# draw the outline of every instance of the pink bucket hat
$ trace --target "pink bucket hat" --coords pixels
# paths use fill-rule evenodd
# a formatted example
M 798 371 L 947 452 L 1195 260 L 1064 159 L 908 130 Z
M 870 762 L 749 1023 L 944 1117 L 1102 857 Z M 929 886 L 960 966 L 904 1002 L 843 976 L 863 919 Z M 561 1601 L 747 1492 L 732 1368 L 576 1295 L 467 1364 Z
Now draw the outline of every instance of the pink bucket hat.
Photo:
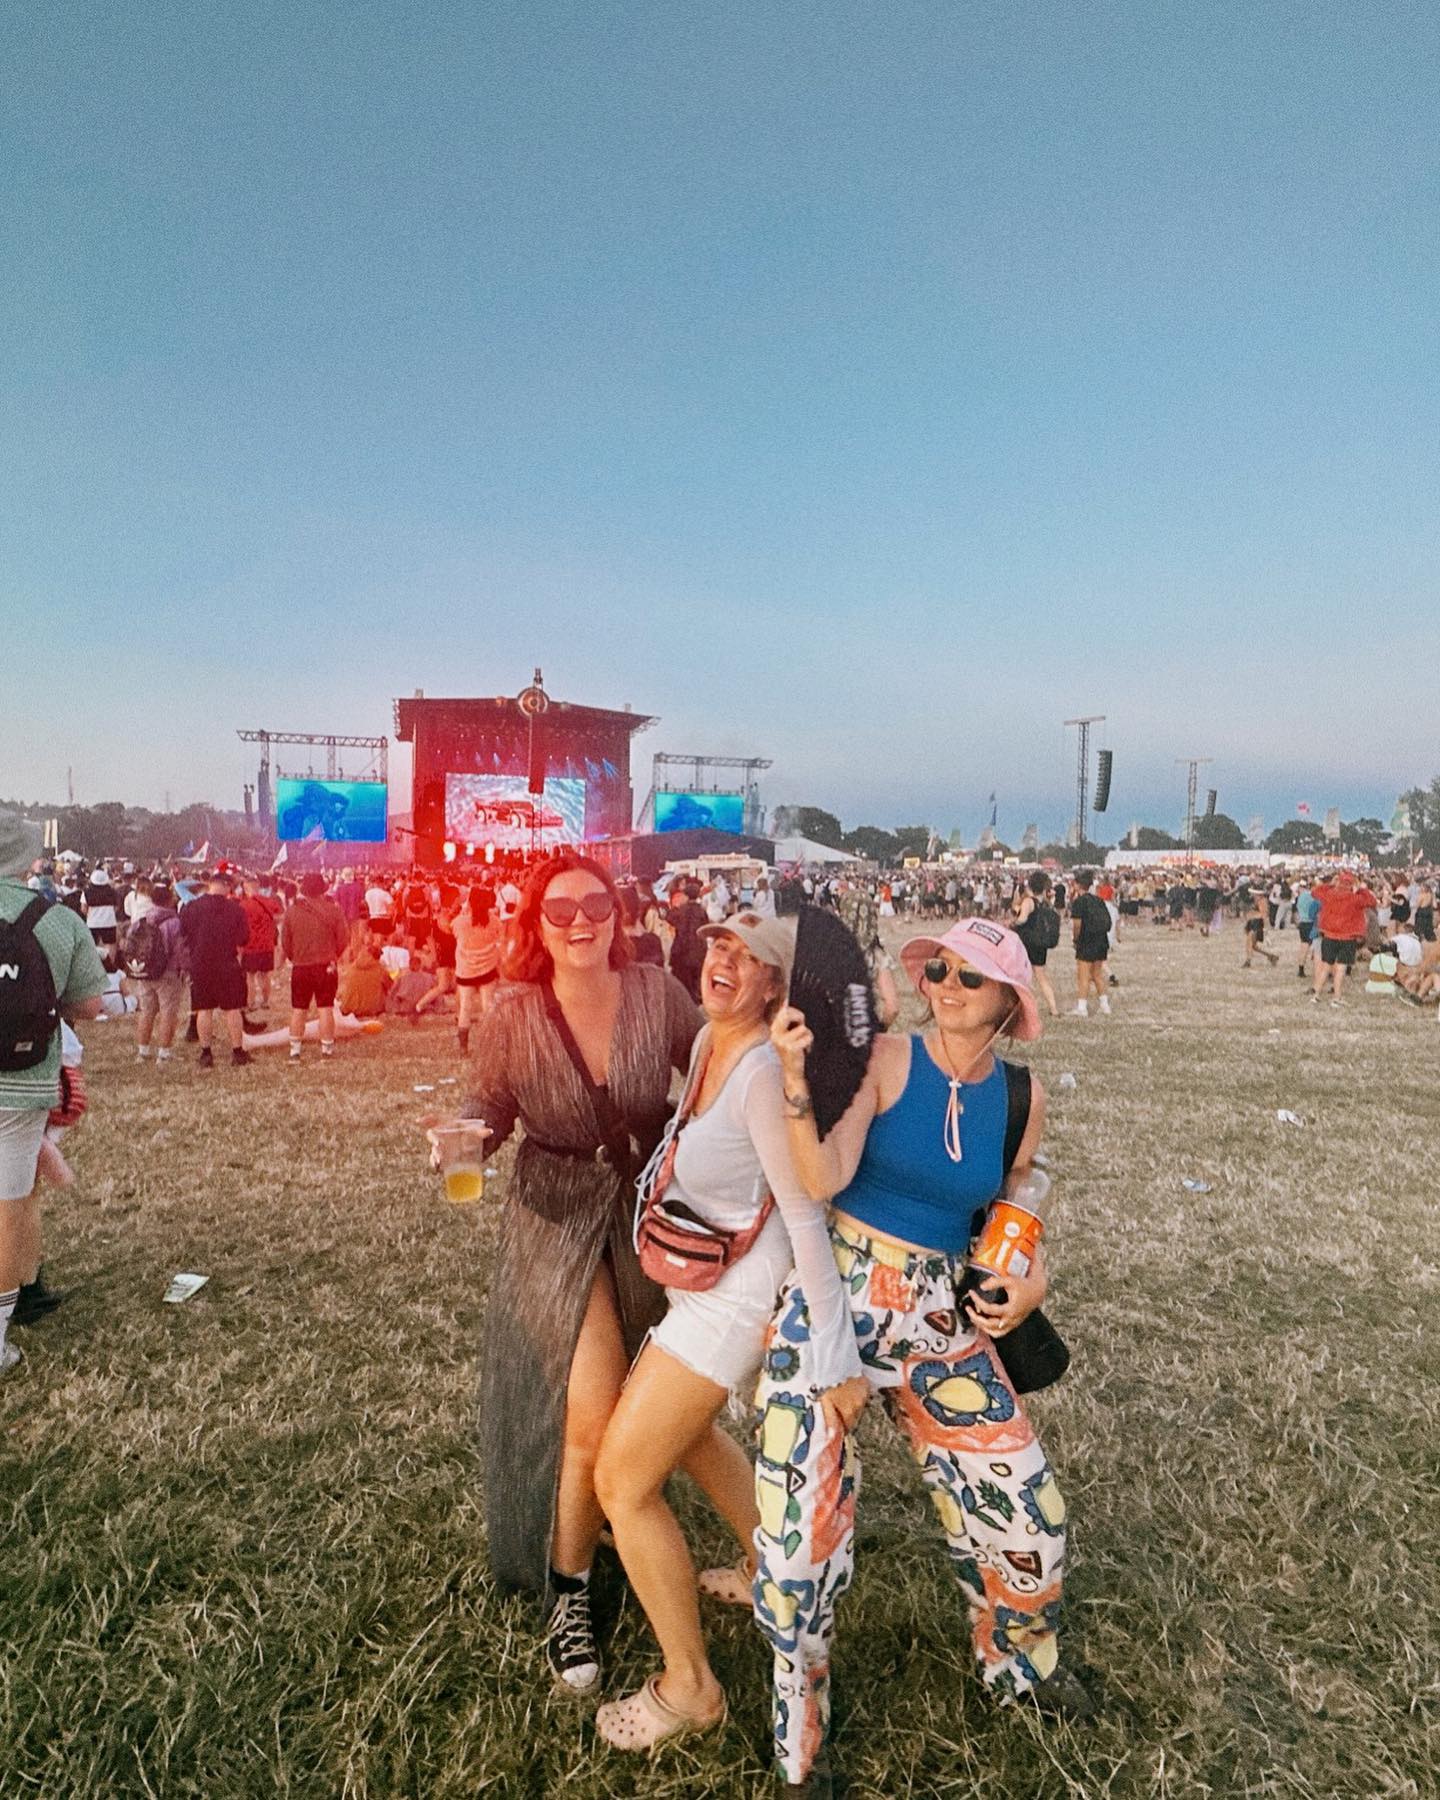
M 1007 1032 L 1015 1041 L 1031 1041 L 1042 1036 L 1042 1023 L 1034 995 L 1031 963 L 1022 941 L 1013 930 L 987 919 L 971 918 L 956 923 L 941 938 L 920 935 L 907 941 L 900 951 L 900 961 L 917 990 L 923 977 L 923 963 L 942 950 L 950 951 L 987 978 L 1012 987 L 1019 1003 L 1019 1015 Z

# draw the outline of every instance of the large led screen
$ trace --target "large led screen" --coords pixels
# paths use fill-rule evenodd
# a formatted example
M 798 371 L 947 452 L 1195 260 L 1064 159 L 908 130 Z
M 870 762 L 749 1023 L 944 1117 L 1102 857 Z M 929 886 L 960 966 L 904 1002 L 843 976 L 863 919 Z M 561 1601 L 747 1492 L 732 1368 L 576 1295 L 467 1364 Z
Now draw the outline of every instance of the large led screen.
M 280 777 L 275 784 L 276 834 L 281 841 L 318 841 L 356 843 L 385 843 L 387 835 L 387 784 L 379 782 L 355 782 Z
M 656 792 L 654 806 L 656 832 L 664 832 L 705 828 L 738 834 L 743 830 L 744 798 L 739 794 L 723 794 L 670 791 Z
M 525 777 L 451 773 L 446 775 L 445 838 L 461 844 L 493 845 L 498 849 L 529 849 L 533 843 L 547 849 L 562 843 L 579 845 L 585 840 L 586 782 L 583 778 L 559 777 L 546 779 L 542 795 L 531 795 Z

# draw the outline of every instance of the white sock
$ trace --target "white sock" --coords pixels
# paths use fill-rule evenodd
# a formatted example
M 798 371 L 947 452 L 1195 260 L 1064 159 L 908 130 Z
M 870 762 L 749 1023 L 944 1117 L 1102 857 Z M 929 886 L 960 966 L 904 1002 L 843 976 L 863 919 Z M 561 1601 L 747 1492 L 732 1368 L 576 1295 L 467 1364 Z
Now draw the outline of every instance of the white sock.
M 335 1048 L 335 1040 L 321 1040 L 321 1046 L 322 1054 L 328 1056 L 333 1055 Z
M 302 1045 L 302 1040 L 292 1036 L 289 1040 L 289 1052 L 292 1057 L 300 1057 Z
M 157 1063 L 171 1060 L 171 1050 L 167 1047 L 160 1047 L 156 1049 L 155 1056 Z
M 0 1294 L 0 1352 L 4 1351 L 9 1323 L 19 1297 L 18 1288 Z
M 1081 1016 L 1088 1016 L 1088 1002 L 1084 999 L 1079 999 L 1076 1005 L 1076 1013 Z
M 147 1044 L 141 1044 L 137 1046 L 137 1059 L 142 1060 L 149 1060 L 151 1053 L 151 1046 Z

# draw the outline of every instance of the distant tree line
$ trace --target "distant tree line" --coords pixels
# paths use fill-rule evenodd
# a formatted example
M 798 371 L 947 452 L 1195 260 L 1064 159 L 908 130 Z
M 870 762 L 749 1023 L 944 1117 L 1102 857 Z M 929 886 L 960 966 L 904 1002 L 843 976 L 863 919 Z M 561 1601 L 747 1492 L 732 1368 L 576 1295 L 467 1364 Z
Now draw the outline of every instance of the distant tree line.
M 58 820 L 59 848 L 73 851 L 91 863 L 108 856 L 144 861 L 174 857 L 209 840 L 213 846 L 240 858 L 266 852 L 268 840 L 244 819 L 244 815 L 197 802 L 173 813 L 158 813 L 112 801 L 84 807 L 0 799 L 0 806 L 39 823 L 52 817 Z

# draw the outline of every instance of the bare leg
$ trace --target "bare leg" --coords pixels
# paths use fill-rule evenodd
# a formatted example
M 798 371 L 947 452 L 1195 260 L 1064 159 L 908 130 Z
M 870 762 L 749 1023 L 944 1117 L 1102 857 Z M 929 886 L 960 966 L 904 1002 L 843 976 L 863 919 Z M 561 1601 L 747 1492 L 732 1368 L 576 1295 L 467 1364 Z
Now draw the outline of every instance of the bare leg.
M 760 1522 L 755 1499 L 755 1475 L 751 1458 L 716 1422 L 707 1435 L 701 1437 L 687 1454 L 681 1465 L 700 1488 L 715 1509 L 729 1524 L 746 1555 L 747 1564 L 753 1574 L 756 1561 L 753 1539 Z
M 0 1202 L 0 1292 L 8 1292 L 35 1278 L 41 1259 L 41 1233 L 38 1194 L 34 1190 L 25 1198 Z
M 202 1049 L 211 1049 L 213 1030 L 213 1011 L 209 1008 L 196 1013 L 195 1017 L 198 1039 Z
M 233 1050 L 243 1048 L 243 1032 L 242 1013 L 238 1010 L 227 1010 L 225 1015 L 230 1045 Z
M 665 1666 L 658 1688 L 663 1699 L 676 1709 L 703 1718 L 719 1713 L 723 1693 L 710 1667 L 701 1630 L 695 1572 L 684 1537 L 663 1496 L 664 1483 L 713 1426 L 726 1397 L 724 1389 L 689 1370 L 651 1343 L 636 1363 L 607 1430 L 596 1472 L 596 1485 L 627 1574 L 658 1641 Z
M 601 1443 L 626 1377 L 627 1361 L 610 1274 L 602 1265 L 595 1277 L 570 1369 L 552 1556 L 557 1573 L 573 1576 L 583 1574 L 591 1565 L 604 1517 L 595 1490 L 595 1469 Z

